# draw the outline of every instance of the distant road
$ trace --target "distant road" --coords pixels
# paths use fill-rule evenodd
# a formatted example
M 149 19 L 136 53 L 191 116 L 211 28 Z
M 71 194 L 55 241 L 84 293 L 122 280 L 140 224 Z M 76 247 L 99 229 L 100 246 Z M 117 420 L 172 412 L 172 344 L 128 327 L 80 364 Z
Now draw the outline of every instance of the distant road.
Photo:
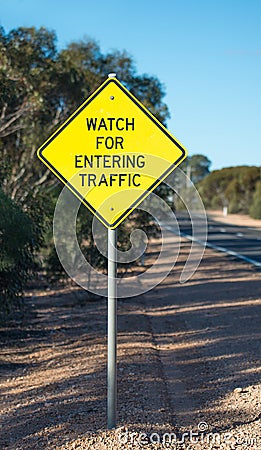
M 208 218 L 208 246 L 231 255 L 247 261 L 254 264 L 258 267 L 261 267 L 261 230 L 246 226 L 242 226 L 227 224 Z M 189 217 L 186 213 L 177 213 L 177 218 L 181 233 L 186 236 L 192 236 L 192 229 Z M 171 231 L 171 227 L 167 228 Z

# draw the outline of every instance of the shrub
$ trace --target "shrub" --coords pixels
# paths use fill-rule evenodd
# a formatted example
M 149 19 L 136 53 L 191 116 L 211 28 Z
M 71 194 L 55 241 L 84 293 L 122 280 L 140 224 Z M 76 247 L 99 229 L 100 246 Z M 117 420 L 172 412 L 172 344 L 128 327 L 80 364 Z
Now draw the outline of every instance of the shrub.
M 33 254 L 34 245 L 33 232 L 33 225 L 31 220 L 27 214 L 17 205 L 0 189 L 0 207 L 1 211 L 0 220 L 0 307 L 2 311 L 9 312 L 15 306 L 20 305 L 21 294 L 33 268 L 34 263 Z
M 261 181 L 258 181 L 256 185 L 256 187 L 255 192 L 253 196 L 253 200 L 250 209 L 250 216 L 256 219 L 261 219 Z

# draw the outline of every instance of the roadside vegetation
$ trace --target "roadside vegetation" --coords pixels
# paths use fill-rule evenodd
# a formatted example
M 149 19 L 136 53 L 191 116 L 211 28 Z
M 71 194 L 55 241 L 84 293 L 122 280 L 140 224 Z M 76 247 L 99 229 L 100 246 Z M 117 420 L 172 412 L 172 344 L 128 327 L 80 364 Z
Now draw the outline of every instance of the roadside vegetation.
M 256 219 L 261 219 L 261 167 L 251 166 L 237 166 L 214 171 L 200 181 L 197 187 L 202 197 L 206 208 L 213 209 L 221 209 L 225 206 L 227 207 L 229 213 L 236 213 L 247 214 Z

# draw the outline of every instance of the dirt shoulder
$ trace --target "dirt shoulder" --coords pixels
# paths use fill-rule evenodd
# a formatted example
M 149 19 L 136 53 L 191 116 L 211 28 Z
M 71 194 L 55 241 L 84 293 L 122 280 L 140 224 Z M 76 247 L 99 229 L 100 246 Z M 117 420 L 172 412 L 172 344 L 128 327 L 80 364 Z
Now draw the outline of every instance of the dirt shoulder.
M 183 285 L 178 282 L 191 245 L 183 240 L 179 260 L 171 274 L 156 288 L 144 295 L 118 302 L 118 429 L 106 432 L 106 346 L 107 306 L 106 299 L 90 301 L 87 294 L 76 288 L 54 290 L 36 289 L 27 294 L 27 313 L 1 329 L 1 427 L 0 448 L 12 450 L 27 449 L 137 449 L 143 448 L 202 449 L 217 448 L 260 449 L 260 352 L 260 330 L 261 274 L 251 266 L 207 249 L 204 259 L 192 279 Z

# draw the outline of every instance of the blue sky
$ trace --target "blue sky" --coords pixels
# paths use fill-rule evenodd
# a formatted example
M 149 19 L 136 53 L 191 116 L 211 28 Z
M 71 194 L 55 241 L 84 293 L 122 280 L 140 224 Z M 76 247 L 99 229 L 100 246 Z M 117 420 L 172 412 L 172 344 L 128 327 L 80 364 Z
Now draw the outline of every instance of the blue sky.
M 171 112 L 171 118 L 168 122 L 168 128 L 187 148 L 190 155 L 198 153 L 206 154 L 212 162 L 212 170 L 235 165 L 261 165 L 261 13 L 261 0 L 133 0 L 129 2 L 122 0 L 99 1 L 79 0 L 0 0 L 0 22 L 6 31 L 19 26 L 43 26 L 56 31 L 59 49 L 70 42 L 88 36 L 95 39 L 104 53 L 110 50 L 127 50 L 135 60 L 138 73 L 146 73 L 157 76 L 164 85 L 167 94 L 165 100 Z

